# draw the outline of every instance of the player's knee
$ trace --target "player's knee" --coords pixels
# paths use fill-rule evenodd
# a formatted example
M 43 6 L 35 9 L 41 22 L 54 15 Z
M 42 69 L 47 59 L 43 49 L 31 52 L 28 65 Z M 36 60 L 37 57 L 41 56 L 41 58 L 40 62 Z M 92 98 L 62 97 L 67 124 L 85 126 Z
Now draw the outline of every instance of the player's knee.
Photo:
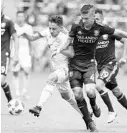
M 95 84 L 90 84 L 92 85 L 86 85 L 86 93 L 88 97 L 93 98 L 96 96 L 95 88 Z
M 114 87 L 116 88 L 112 89 L 112 92 L 115 97 L 119 97 L 122 93 L 120 89 L 118 87 Z
M 83 95 L 83 92 L 81 87 L 74 87 L 73 89 L 74 95 L 76 100 L 78 100 L 82 99 Z
M 5 84 L 5 82 L 6 76 L 2 75 L 1 76 L 1 86 Z
M 13 72 L 13 76 L 16 77 L 20 76 L 19 75 L 19 72 Z
M 58 78 L 56 74 L 54 73 L 53 73 L 49 75 L 47 82 L 49 84 L 56 84 L 58 80 Z
M 102 80 L 98 79 L 96 82 L 96 88 L 98 92 L 99 92 L 104 89 L 105 84 Z

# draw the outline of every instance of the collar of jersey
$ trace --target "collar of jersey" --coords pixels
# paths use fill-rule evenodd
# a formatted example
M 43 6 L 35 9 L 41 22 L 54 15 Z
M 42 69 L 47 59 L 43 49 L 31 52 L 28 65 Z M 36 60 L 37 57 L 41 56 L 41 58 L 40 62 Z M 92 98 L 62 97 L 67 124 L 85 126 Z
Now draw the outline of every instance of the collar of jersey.
M 91 29 L 88 30 L 84 28 L 84 24 L 83 24 L 82 20 L 80 20 L 79 25 L 83 30 L 89 31 L 94 28 L 96 22 L 95 20 L 92 26 Z

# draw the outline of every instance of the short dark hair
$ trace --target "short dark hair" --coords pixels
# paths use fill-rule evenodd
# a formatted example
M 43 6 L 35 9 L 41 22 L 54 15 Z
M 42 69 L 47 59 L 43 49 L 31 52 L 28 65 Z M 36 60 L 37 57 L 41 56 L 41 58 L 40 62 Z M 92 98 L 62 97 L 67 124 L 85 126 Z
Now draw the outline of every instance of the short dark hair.
M 90 4 L 86 5 L 83 5 L 80 11 L 82 12 L 80 13 L 86 14 L 90 11 L 89 10 L 93 8 L 94 6 Z
M 21 13 L 22 14 L 24 14 L 24 11 L 17 11 L 16 15 L 17 13 L 17 15 Z
M 103 15 L 103 10 L 102 10 L 98 8 L 95 9 L 95 14 L 97 14 L 98 13 Z
M 64 25 L 63 24 L 63 20 L 62 16 L 58 15 L 54 15 L 49 18 L 49 22 L 51 22 L 55 23 L 60 26 Z

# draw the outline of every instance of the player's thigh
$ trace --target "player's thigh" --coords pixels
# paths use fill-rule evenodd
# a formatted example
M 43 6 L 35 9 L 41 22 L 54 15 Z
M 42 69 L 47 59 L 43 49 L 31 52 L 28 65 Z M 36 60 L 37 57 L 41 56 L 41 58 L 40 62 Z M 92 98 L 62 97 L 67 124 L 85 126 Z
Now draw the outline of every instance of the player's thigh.
M 57 75 L 58 81 L 57 79 L 57 83 L 62 83 L 68 80 L 68 69 L 66 68 L 60 68 L 55 71 L 53 72 Z
M 7 52 L 3 52 L 2 50 L 1 55 L 1 75 L 2 75 L 6 76 L 8 71 L 9 63 L 9 53 Z
M 83 83 L 82 72 L 81 72 L 77 70 L 73 70 L 69 71 L 69 79 L 71 87 L 71 88 L 80 87 L 82 88 L 83 87 Z
M 1 74 L 1 85 L 3 85 L 4 84 L 6 80 L 6 76 Z
M 99 93 L 100 91 L 105 89 L 105 82 L 103 80 L 99 79 L 97 79 L 96 82 L 96 88 Z
M 59 83 L 56 85 L 58 90 L 60 93 L 63 99 L 67 100 L 72 99 L 70 98 L 74 95 L 72 95 L 73 93 L 70 87 L 69 81 L 65 81 L 67 82 Z
M 57 74 L 54 72 L 52 72 L 48 77 L 47 82 L 48 84 L 55 85 L 57 84 L 58 78 Z
M 96 78 L 96 70 L 95 66 L 91 64 L 91 66 L 86 69 L 86 73 L 85 71 L 83 75 L 83 80 L 84 84 L 95 84 Z
M 80 99 L 83 95 L 82 86 L 83 88 L 83 82 L 82 73 L 79 71 L 73 71 L 75 70 L 69 72 L 69 78 L 71 89 L 72 89 L 76 99 Z
M 117 63 L 115 62 L 109 62 L 108 64 L 103 66 L 102 70 L 99 72 L 99 76 L 98 79 L 100 79 L 104 81 L 106 85 L 106 83 L 107 83 L 114 78 L 115 78 L 118 73 L 119 69 Z

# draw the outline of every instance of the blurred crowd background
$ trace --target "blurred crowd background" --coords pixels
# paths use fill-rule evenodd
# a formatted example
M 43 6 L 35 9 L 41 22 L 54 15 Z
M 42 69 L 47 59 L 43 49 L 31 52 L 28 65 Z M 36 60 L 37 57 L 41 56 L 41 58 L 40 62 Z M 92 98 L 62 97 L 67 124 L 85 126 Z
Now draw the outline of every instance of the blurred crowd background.
M 33 28 L 34 32 L 37 32 L 42 30 L 48 27 L 48 17 L 53 14 L 60 14 L 63 16 L 64 20 L 64 24 L 67 29 L 69 29 L 73 21 L 78 17 L 80 9 L 81 6 L 86 3 L 91 3 L 98 7 L 99 8 L 103 9 L 105 18 L 105 23 L 106 23 L 116 28 L 121 29 L 125 31 L 127 31 L 127 0 L 4 0 L 5 12 L 15 23 L 16 17 L 16 12 L 19 11 L 24 11 L 27 17 L 26 18 L 27 23 L 29 23 Z M 31 43 L 31 44 L 32 66 L 32 71 L 40 72 L 42 71 L 46 71 L 50 68 L 49 55 L 46 45 L 46 40 L 44 39 L 40 39 L 38 40 Z M 117 59 L 120 59 L 121 55 L 122 55 L 123 47 L 119 42 L 116 42 L 117 50 L 116 48 L 116 53 Z M 125 74 L 126 72 L 127 74 L 127 68 L 126 64 L 123 68 Z

